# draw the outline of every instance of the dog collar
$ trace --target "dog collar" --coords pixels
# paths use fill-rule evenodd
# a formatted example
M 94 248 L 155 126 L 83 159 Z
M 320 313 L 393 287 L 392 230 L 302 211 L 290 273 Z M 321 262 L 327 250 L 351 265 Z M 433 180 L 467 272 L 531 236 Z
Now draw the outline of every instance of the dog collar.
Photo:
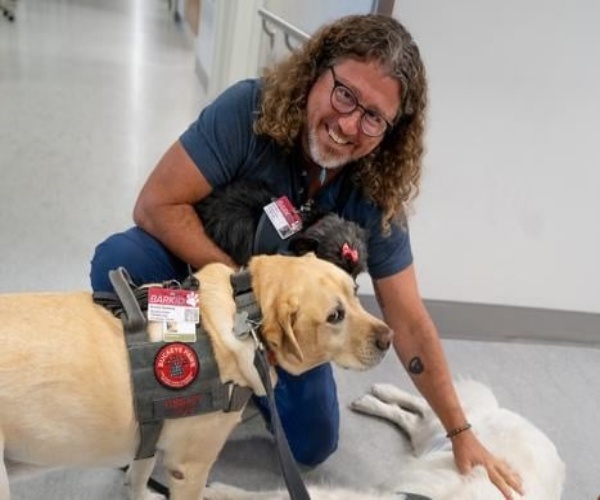
M 231 281 L 234 291 L 234 298 L 236 305 L 236 311 L 233 330 L 236 337 L 240 339 L 244 339 L 251 335 L 255 338 L 255 345 L 261 342 L 265 345 L 260 333 L 260 326 L 262 322 L 262 312 L 261 312 L 251 286 L 251 275 L 249 270 L 244 269 L 232 275 Z M 271 366 L 277 366 L 277 361 L 275 355 L 272 350 L 267 348 L 266 353 L 268 361 Z
M 246 338 L 253 330 L 257 331 L 262 321 L 262 313 L 259 306 L 252 288 L 252 277 L 249 269 L 243 269 L 232 275 L 230 280 L 234 293 L 234 299 L 236 306 L 236 312 L 234 320 L 234 333 L 238 339 Z

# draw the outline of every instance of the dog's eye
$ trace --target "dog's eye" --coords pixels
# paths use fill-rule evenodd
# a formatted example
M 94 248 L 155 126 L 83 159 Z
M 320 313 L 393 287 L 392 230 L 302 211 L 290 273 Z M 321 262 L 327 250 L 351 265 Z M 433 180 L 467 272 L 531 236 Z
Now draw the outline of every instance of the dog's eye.
M 336 324 L 340 322 L 344 319 L 345 315 L 345 310 L 341 307 L 337 307 L 327 318 L 327 322 L 331 324 Z

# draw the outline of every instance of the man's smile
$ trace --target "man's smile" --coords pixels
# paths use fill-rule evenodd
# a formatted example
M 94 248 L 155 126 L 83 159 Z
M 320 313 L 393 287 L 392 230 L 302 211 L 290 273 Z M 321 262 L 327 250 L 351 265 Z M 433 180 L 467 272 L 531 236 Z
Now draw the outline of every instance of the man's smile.
M 329 136 L 336 144 L 343 145 L 349 144 L 350 141 L 347 140 L 342 137 L 335 132 L 332 128 L 328 128 L 328 134 Z
M 347 144 L 351 144 L 349 140 L 344 138 L 336 132 L 333 128 L 329 127 L 327 127 L 327 134 L 332 141 L 339 145 L 343 146 Z

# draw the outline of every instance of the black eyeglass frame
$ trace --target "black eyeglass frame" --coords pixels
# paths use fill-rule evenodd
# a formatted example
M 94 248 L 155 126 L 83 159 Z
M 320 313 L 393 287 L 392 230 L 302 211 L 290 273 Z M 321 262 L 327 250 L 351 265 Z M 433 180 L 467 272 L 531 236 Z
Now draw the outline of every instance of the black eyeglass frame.
M 335 111 L 341 114 L 348 115 L 353 113 L 357 109 L 361 109 L 360 126 L 361 131 L 366 135 L 370 137 L 379 137 L 389 132 L 394 127 L 394 123 L 390 122 L 379 113 L 367 108 L 360 103 L 355 93 L 345 84 L 338 80 L 333 66 L 327 66 L 331 71 L 334 83 L 330 95 L 330 103 Z M 365 117 L 368 113 L 378 117 L 387 125 L 379 134 L 371 134 L 365 131 L 363 123 Z M 351 110 L 341 111 L 334 102 L 334 94 L 338 88 L 344 89 L 352 99 L 355 105 Z

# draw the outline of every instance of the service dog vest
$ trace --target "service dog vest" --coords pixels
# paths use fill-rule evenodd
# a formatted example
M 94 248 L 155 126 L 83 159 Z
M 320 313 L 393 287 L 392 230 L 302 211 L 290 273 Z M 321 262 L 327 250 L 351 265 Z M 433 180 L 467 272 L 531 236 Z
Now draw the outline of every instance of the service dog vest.
M 129 357 L 135 411 L 140 430 L 140 441 L 135 459 L 142 459 L 154 456 L 158 439 L 165 419 L 185 417 L 219 411 L 239 411 L 244 407 L 252 393 L 250 388 L 231 383 L 222 384 L 210 339 L 200 322 L 196 329 L 196 340 L 192 342 L 150 342 L 146 330 L 147 320 L 142 310 L 147 307 L 147 289 L 135 289 L 125 269 L 121 268 L 108 273 L 116 293 L 95 292 L 93 296 L 95 302 L 101 304 L 122 320 Z M 199 288 L 197 282 L 187 286 Z

